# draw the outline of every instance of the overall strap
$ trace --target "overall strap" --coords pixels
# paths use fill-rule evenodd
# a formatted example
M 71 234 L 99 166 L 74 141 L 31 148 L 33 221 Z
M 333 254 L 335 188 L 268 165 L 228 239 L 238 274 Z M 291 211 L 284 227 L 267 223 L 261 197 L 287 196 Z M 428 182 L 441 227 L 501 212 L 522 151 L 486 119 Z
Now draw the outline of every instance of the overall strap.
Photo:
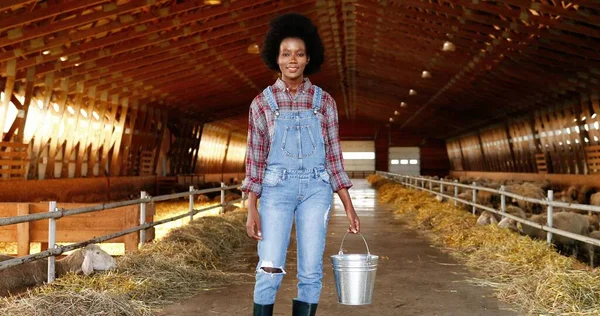
M 270 87 L 270 85 L 263 90 L 263 94 L 267 100 L 268 104 L 272 111 L 274 111 L 276 115 L 279 115 L 279 111 L 278 106 L 275 100 L 275 97 Z
M 322 93 L 322 89 L 319 87 L 315 85 L 313 85 L 314 89 L 314 91 L 312 103 L 312 107 L 313 111 L 315 114 L 319 111 L 320 111 L 321 105 Z

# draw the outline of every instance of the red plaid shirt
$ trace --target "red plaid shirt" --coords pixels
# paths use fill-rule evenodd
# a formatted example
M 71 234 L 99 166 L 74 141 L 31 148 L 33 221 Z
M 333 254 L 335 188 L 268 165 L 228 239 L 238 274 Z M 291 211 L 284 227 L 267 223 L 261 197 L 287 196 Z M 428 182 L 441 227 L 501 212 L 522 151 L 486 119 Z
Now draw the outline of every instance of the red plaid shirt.
M 243 183 L 241 190 L 245 192 L 254 192 L 260 197 L 262 190 L 262 182 L 274 129 L 275 116 L 262 92 L 250 104 L 246 162 L 246 177 Z M 335 101 L 327 92 L 323 91 L 321 108 L 318 116 L 321 122 L 326 155 L 326 168 L 330 176 L 333 190 L 337 191 L 343 188 L 350 188 L 352 184 L 344 169 L 342 153 L 339 137 L 338 114 Z M 304 110 L 311 109 L 314 90 L 312 83 L 306 77 L 303 84 L 299 86 L 295 98 L 291 95 L 284 81 L 279 79 L 271 87 L 277 103 L 280 110 Z

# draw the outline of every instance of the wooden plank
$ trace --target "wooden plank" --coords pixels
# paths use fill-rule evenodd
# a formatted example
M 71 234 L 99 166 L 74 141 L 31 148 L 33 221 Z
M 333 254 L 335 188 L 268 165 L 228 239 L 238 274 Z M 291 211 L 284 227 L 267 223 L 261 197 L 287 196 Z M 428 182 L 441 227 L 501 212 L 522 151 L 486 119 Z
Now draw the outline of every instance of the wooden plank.
M 25 128 L 32 99 L 36 80 L 35 74 L 36 70 L 34 66 L 27 69 L 27 73 L 25 89 L 24 97 L 23 110 L 23 118 L 20 122 L 20 124 L 18 128 L 19 132 L 14 140 L 18 143 L 23 143 L 24 141 Z
M 17 250 L 18 248 L 17 254 L 19 257 L 22 256 L 29 255 L 30 249 L 30 228 L 31 222 L 26 222 L 24 223 L 16 224 L 17 228 Z M 30 214 L 30 204 L 26 203 L 19 203 L 17 210 L 17 215 L 21 216 Z
M 133 143 L 132 142 L 134 134 L 136 130 L 136 124 L 139 111 L 140 108 L 136 99 L 129 110 L 128 118 L 127 122 L 130 124 L 125 127 L 123 144 L 124 150 L 121 171 L 121 175 L 132 175 L 133 154 L 131 156 Z M 125 133 L 128 128 L 129 133 Z
M 12 59 L 7 62 L 6 69 L 7 74 L 6 79 L 4 90 L 4 98 L 0 102 L 0 140 L 2 140 L 4 135 L 4 128 L 9 106 L 15 83 L 16 67 L 16 59 Z
M 89 142 L 92 138 L 90 134 L 93 128 L 93 124 L 95 120 L 93 114 L 95 110 L 96 98 L 96 87 L 90 87 L 87 91 L 90 98 L 87 105 L 86 111 L 88 118 L 81 121 L 87 123 L 87 128 L 83 128 L 82 136 L 79 141 L 77 148 L 77 156 L 75 170 L 75 177 L 82 177 L 82 167 L 84 159 L 86 156 L 86 152 L 88 157 L 90 156 L 91 147 Z M 88 169 L 91 162 L 88 158 Z M 92 176 L 88 172 L 87 177 Z
M 123 164 L 119 162 L 124 158 L 121 154 L 121 147 L 122 141 L 124 137 L 125 123 L 127 119 L 129 111 L 129 98 L 123 98 L 122 100 L 121 113 L 118 122 L 116 122 L 111 141 L 113 144 L 113 150 L 111 165 L 110 169 L 112 175 L 117 176 L 121 174 L 121 170 L 120 169 Z
M 48 163 L 46 167 L 45 178 L 48 179 L 55 178 L 55 165 L 56 159 L 59 149 L 62 145 L 64 140 L 59 134 L 62 126 L 63 129 L 66 124 L 69 115 L 70 115 L 66 109 L 67 104 L 66 103 L 68 95 L 68 79 L 63 79 L 61 82 L 60 91 L 57 104 L 58 104 L 59 110 L 54 115 L 59 118 L 57 123 L 53 125 L 49 143 L 50 141 L 48 152 Z
M 18 152 L 10 151 L 12 152 L 0 152 L 0 160 L 4 159 L 8 159 L 19 158 L 24 159 L 28 158 L 28 156 L 27 152 L 22 151 Z M 24 147 L 19 147 L 22 148 Z
M 1 228 L 0 229 L 0 242 L 14 242 L 18 239 L 18 235 L 16 229 L 8 229 L 3 227 Z

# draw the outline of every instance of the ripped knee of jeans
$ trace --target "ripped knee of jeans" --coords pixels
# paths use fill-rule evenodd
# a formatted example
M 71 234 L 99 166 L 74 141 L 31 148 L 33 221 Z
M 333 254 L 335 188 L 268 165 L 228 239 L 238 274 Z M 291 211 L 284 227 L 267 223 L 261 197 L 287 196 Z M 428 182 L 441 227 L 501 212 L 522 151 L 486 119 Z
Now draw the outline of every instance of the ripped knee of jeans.
M 271 274 L 286 274 L 282 267 L 273 267 L 274 265 L 273 263 L 268 261 L 264 261 L 260 266 L 259 271 L 264 273 Z
M 278 268 L 266 267 L 261 267 L 262 270 L 267 273 L 274 274 L 283 273 L 283 270 Z

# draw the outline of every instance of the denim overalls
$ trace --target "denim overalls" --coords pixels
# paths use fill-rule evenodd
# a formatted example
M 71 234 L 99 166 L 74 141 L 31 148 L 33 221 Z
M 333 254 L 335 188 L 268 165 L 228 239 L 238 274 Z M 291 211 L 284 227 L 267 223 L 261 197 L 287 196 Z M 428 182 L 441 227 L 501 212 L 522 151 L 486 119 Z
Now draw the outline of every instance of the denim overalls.
M 263 93 L 275 115 L 275 124 L 262 185 L 262 195 L 259 202 L 259 210 L 262 234 L 262 239 L 258 244 L 259 263 L 257 267 L 254 302 L 263 305 L 274 304 L 277 291 L 283 279 L 286 256 L 293 220 L 296 226 L 298 273 L 298 301 L 314 304 L 319 302 L 322 286 L 323 254 L 333 192 L 325 166 L 326 155 L 321 123 L 317 115 L 320 109 L 322 92 L 321 88 L 314 86 L 313 109 L 296 111 L 280 111 L 270 87 L 266 88 Z M 282 273 L 264 272 L 263 268 L 280 268 Z

